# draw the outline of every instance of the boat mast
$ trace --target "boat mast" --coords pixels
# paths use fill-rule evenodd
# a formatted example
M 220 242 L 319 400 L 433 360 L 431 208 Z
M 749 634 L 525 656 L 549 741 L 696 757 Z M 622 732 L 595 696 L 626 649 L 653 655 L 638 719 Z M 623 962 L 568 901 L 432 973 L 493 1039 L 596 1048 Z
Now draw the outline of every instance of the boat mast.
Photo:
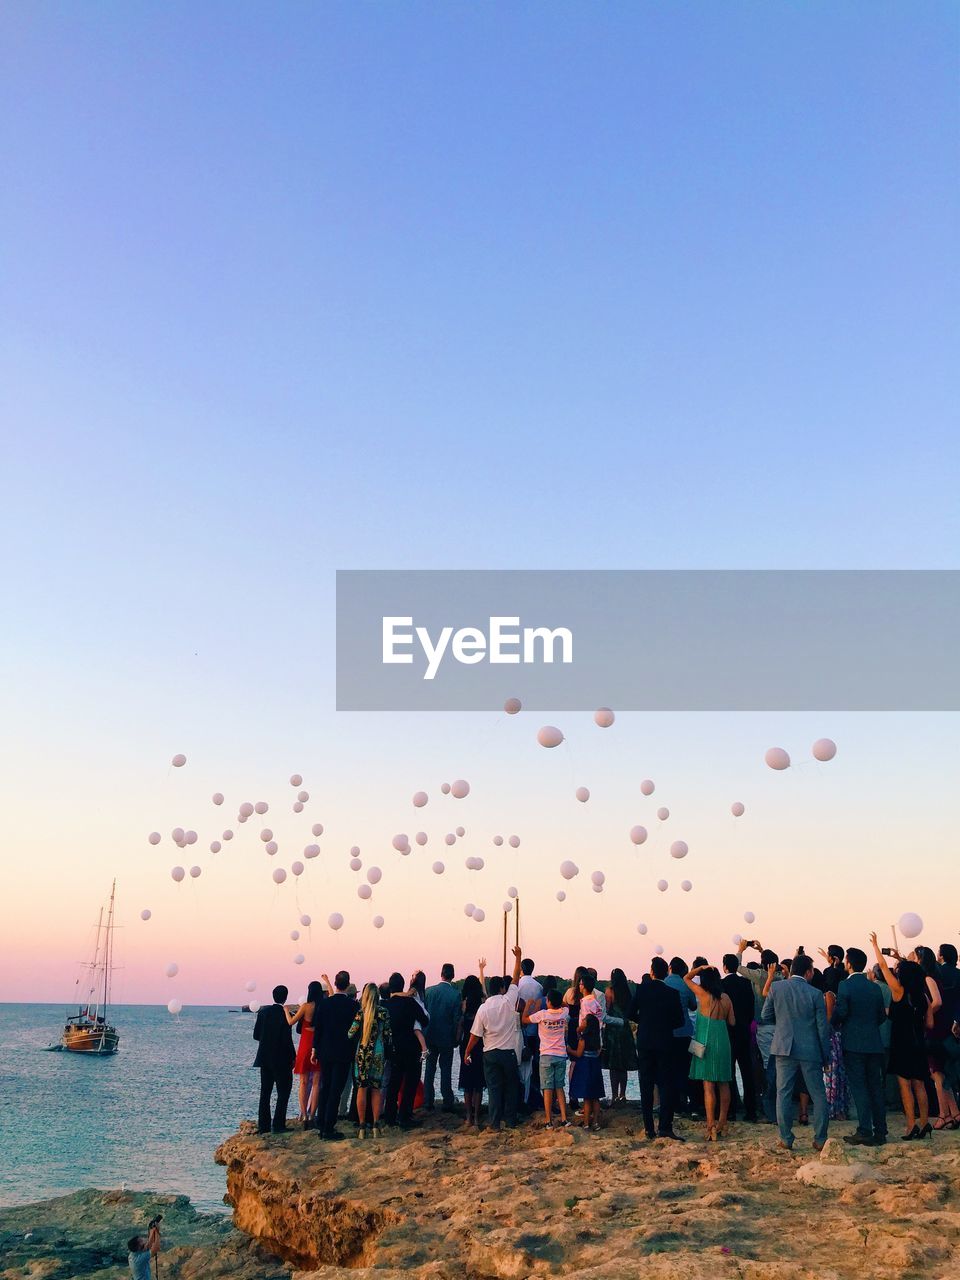
M 104 968 L 103 991 L 103 1013 L 106 1018 L 111 992 L 111 987 L 113 956 L 113 927 L 115 888 L 116 883 L 114 879 L 112 886 L 108 912 Z
M 91 971 L 91 977 L 86 1002 L 86 1013 L 95 1019 L 98 1006 L 98 1002 L 94 1006 L 94 1012 L 91 1016 L 91 1007 L 96 992 L 98 964 L 100 952 L 103 923 L 103 909 L 101 905 L 98 921 L 94 959 L 90 967 Z

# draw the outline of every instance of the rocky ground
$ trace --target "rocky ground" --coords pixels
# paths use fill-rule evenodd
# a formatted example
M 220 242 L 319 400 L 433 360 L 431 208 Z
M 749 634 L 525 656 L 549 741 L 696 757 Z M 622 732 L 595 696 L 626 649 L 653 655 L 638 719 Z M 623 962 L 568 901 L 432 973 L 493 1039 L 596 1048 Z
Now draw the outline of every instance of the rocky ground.
M 225 1216 L 197 1214 L 186 1197 L 112 1191 L 85 1190 L 63 1197 L 15 1208 L 0 1209 L 0 1280 L 113 1280 L 128 1273 L 126 1241 L 158 1213 L 165 1215 L 162 1228 L 165 1247 L 159 1263 L 162 1280 L 287 1280 L 291 1270 L 265 1252 L 261 1246 L 236 1230 Z
M 720 1144 L 706 1144 L 700 1128 L 688 1126 L 686 1144 L 646 1141 L 637 1113 L 632 1108 L 607 1114 L 602 1135 L 530 1125 L 502 1135 L 463 1133 L 454 1117 L 434 1115 L 413 1135 L 391 1131 L 385 1139 L 324 1144 L 311 1132 L 262 1139 L 249 1126 L 219 1147 L 236 1225 L 301 1270 L 296 1280 L 487 1280 L 570 1275 L 595 1280 L 629 1277 L 768 1280 L 856 1280 L 909 1277 L 942 1280 L 960 1275 L 960 1134 L 939 1133 L 923 1144 L 892 1141 L 882 1149 L 851 1149 L 832 1139 L 821 1156 L 812 1150 L 810 1129 L 801 1129 L 793 1153 L 780 1150 L 772 1127 L 738 1125 Z

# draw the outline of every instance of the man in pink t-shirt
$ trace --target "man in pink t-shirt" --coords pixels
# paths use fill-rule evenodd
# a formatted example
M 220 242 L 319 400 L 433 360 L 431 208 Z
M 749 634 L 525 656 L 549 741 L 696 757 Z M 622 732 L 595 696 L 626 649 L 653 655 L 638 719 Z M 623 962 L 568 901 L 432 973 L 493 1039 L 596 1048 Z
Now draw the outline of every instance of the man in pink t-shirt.
M 553 1128 L 552 1115 L 554 1096 L 558 1099 L 562 1127 L 568 1127 L 564 1089 L 567 1067 L 566 1029 L 570 1011 L 563 1005 L 560 993 L 554 989 L 546 993 L 547 1008 L 532 1013 L 524 1012 L 522 1020 L 525 1025 L 537 1025 L 540 1050 L 539 1067 L 540 1085 L 543 1096 L 547 1128 Z

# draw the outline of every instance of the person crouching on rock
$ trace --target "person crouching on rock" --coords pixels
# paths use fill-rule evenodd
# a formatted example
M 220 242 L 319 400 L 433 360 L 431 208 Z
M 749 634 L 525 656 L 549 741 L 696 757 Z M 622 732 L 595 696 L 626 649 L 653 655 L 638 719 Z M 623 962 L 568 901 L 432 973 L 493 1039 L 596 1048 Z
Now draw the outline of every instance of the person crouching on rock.
M 151 1272 L 151 1260 L 157 1256 L 161 1248 L 159 1227 L 151 1222 L 147 1236 L 137 1235 L 128 1240 L 128 1259 L 130 1271 L 135 1280 L 150 1280 Z

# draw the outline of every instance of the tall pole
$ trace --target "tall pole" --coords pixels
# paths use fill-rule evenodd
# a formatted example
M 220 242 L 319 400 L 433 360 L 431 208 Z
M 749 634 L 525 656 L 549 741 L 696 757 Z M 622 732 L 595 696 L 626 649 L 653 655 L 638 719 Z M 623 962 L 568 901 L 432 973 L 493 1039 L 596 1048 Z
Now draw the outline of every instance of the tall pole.
M 516 912 L 516 946 L 520 946 L 520 904 L 519 897 L 517 897 L 515 906 Z
M 501 973 L 506 976 L 507 968 L 507 912 L 504 910 L 503 917 L 503 963 Z

